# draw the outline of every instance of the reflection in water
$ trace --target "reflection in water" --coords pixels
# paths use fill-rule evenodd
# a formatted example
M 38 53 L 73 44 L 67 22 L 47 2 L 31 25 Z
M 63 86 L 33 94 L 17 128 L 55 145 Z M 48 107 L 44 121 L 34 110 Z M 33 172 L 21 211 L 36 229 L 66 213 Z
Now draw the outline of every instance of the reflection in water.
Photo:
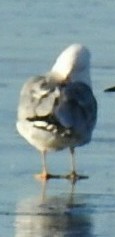
M 58 194 L 56 196 L 52 194 L 48 195 L 46 193 L 46 184 L 44 184 L 42 191 L 42 197 L 35 197 L 25 200 L 21 201 L 17 206 L 15 227 L 16 231 L 15 233 L 15 237 L 54 237 L 52 236 L 58 237 L 69 236 L 73 237 L 75 236 L 88 237 L 92 236 L 92 228 L 91 222 L 90 213 L 85 212 L 86 206 L 83 195 L 74 195 L 74 186 L 71 187 L 71 192 L 62 195 Z

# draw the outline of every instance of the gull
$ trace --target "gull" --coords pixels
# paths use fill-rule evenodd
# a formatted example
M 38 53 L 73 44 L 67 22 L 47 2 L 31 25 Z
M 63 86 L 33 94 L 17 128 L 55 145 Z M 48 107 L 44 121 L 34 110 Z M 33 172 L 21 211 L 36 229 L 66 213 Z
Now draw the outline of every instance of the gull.
M 29 79 L 23 86 L 21 91 L 18 109 L 17 122 L 16 124 L 18 132 L 33 146 L 41 153 L 43 169 L 42 172 L 35 177 L 45 180 L 54 176 L 49 173 L 46 163 L 46 153 L 53 150 L 56 151 L 67 148 L 69 148 L 71 156 L 71 170 L 70 174 L 64 177 L 75 179 L 79 177 L 76 170 L 75 157 L 75 148 L 90 142 L 97 118 L 97 103 L 92 89 L 92 85 L 90 77 L 90 52 L 85 46 L 76 43 L 69 46 L 59 55 L 50 71 L 40 76 L 36 76 Z

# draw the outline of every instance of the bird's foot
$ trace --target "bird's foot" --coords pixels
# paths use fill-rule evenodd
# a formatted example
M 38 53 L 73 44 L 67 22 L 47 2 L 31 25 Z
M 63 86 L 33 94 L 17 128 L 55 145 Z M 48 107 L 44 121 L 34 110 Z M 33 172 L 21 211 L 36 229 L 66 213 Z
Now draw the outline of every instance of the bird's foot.
M 78 180 L 82 179 L 86 179 L 89 177 L 87 176 L 77 174 L 75 171 L 72 171 L 71 173 L 65 176 L 65 178 L 71 180 L 73 183 L 77 181 Z
M 79 175 L 74 171 L 71 172 L 71 173 L 65 176 L 65 178 L 66 178 L 73 181 L 77 181 L 79 179 Z
M 52 176 L 52 175 L 44 171 L 43 172 L 39 174 L 35 174 L 34 176 L 36 180 L 40 180 L 45 181 L 53 177 Z

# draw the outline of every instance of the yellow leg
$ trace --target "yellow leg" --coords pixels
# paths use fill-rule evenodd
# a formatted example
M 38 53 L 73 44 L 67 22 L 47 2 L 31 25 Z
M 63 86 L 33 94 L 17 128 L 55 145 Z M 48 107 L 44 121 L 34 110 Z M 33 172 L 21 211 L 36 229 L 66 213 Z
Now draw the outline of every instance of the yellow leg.
M 71 166 L 72 172 L 75 172 L 76 170 L 76 166 L 75 153 L 75 149 L 70 147 L 71 161 Z
M 35 178 L 40 180 L 44 180 L 44 181 L 50 178 L 50 174 L 48 174 L 46 162 L 46 151 L 43 151 L 42 154 L 41 159 L 42 157 L 42 173 L 38 174 L 35 175 Z
M 71 170 L 70 174 L 66 175 L 66 178 L 72 180 L 73 184 L 78 178 L 79 180 L 79 177 L 76 172 L 76 167 L 75 156 L 75 152 L 74 148 L 72 148 L 70 147 L 71 161 Z
M 88 178 L 88 176 L 80 175 L 76 172 L 76 166 L 75 153 L 75 149 L 70 147 L 71 159 L 71 170 L 72 170 L 70 174 L 66 176 L 66 178 L 72 180 L 73 184 L 74 183 L 78 180 L 80 179 L 84 179 Z

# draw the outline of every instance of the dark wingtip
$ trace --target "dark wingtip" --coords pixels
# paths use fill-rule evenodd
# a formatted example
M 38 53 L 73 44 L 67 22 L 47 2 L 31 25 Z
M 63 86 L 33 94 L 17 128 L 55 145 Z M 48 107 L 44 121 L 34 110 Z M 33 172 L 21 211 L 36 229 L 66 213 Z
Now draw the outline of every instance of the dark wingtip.
M 103 91 L 105 92 L 115 92 L 115 86 L 108 88 Z

